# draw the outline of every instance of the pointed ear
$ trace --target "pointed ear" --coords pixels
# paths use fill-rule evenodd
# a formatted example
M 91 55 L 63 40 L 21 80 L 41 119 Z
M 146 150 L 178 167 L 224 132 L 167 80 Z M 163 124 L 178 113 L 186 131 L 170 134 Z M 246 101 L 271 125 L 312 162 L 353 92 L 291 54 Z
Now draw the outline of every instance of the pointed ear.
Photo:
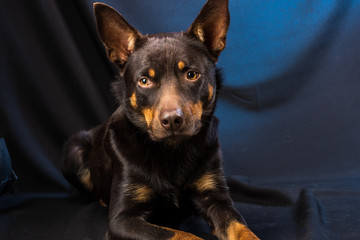
M 120 67 L 126 62 L 128 58 L 135 48 L 135 42 L 143 36 L 125 20 L 116 10 L 105 4 L 101 3 L 94 3 L 93 7 L 97 26 L 97 29 L 101 39 L 105 46 L 108 54 L 109 59 Z
M 204 6 L 195 20 L 187 31 L 186 34 L 194 36 L 204 43 L 210 52 L 216 62 L 221 52 L 225 47 L 226 43 L 226 37 L 227 31 L 229 27 L 230 21 L 230 16 L 228 8 L 228 0 L 208 0 Z

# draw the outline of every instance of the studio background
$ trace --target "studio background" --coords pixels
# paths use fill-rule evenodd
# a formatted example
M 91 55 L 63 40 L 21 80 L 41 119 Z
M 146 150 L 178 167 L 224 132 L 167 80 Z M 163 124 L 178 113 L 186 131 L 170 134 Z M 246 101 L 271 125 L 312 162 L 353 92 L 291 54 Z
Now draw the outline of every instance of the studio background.
M 269 0 L 230 0 L 231 21 L 226 48 L 220 56 L 218 66 L 223 69 L 225 79 L 216 114 L 220 120 L 219 131 L 224 160 L 224 168 L 235 204 L 247 221 L 251 229 L 262 239 L 360 239 L 360 1 L 356 0 Z M 116 73 L 114 66 L 107 60 L 105 50 L 98 37 L 92 12 L 92 1 L 80 0 L 1 0 L 0 5 L 0 139 L 0 178 L 0 239 L 101 239 L 107 228 L 107 209 L 80 196 L 60 174 L 60 153 L 63 142 L 74 132 L 93 127 L 105 121 L 116 107 L 115 99 L 110 92 L 110 84 Z M 143 34 L 187 30 L 206 1 L 134 0 L 103 0 L 118 11 Z M 197 218 L 191 218 L 182 226 L 183 230 L 190 231 L 207 239 L 212 239 L 205 224 Z M 9 191 L 17 175 L 17 181 Z

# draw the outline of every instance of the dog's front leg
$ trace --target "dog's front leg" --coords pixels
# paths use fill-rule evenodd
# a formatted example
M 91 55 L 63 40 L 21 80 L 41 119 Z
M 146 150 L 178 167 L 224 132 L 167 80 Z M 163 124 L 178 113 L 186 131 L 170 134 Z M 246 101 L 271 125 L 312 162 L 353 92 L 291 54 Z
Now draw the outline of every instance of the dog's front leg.
M 107 240 L 173 240 L 201 240 L 201 238 L 189 233 L 152 224 L 146 221 L 147 216 L 151 213 L 152 200 L 154 199 L 156 193 L 148 186 L 144 184 L 135 183 L 133 184 L 113 184 L 109 209 L 109 226 L 105 238 Z
M 260 240 L 247 226 L 244 220 L 234 207 L 229 195 L 225 181 L 221 172 L 215 173 L 217 171 L 205 174 L 194 183 L 195 193 L 195 198 L 194 196 L 195 203 L 198 209 L 203 216 L 209 223 L 213 229 L 213 234 L 221 240 Z
M 149 223 L 141 216 L 130 216 L 125 214 L 124 216 L 119 216 L 115 219 L 110 220 L 108 230 L 105 236 L 106 240 L 155 240 L 203 240 L 189 233 L 173 229 L 163 227 L 155 225 Z

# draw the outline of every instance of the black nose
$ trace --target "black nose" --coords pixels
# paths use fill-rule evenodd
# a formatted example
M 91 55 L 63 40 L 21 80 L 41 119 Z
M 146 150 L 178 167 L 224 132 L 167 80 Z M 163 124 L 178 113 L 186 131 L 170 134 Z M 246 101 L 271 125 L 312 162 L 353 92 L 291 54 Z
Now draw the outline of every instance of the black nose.
M 163 128 L 169 131 L 175 131 L 179 129 L 182 125 L 184 121 L 184 118 L 183 113 L 181 109 L 176 109 L 174 110 L 169 110 L 161 111 L 159 118 L 162 126 L 163 126 Z

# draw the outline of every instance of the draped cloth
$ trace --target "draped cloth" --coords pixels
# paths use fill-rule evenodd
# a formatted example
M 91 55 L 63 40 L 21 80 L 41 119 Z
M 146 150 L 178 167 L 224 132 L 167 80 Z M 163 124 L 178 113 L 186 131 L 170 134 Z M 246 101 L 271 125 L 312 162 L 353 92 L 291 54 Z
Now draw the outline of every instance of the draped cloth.
M 235 206 L 243 215 L 251 229 L 262 239 L 360 239 L 360 44 L 360 0 L 316 0 L 312 1 L 300 0 L 240 1 L 230 0 L 231 22 L 226 45 L 217 65 L 223 70 L 225 79 L 216 112 L 220 121 L 219 132 L 222 148 L 224 169 Z M 80 0 L 16 0 L 0 2 L 0 117 L 1 136 L 5 139 L 14 170 L 18 179 L 12 191 L 0 197 L 0 239 L 101 239 L 107 229 L 107 209 L 81 196 L 64 178 L 60 172 L 60 153 L 63 142 L 74 132 L 91 128 L 105 121 L 116 108 L 116 102 L 110 91 L 110 84 L 117 72 L 114 66 L 107 60 L 105 50 L 97 35 L 92 12 L 92 1 Z M 114 7 L 135 27 L 143 34 L 186 30 L 195 18 L 205 1 L 127 0 L 105 0 L 104 2 Z M 213 239 L 206 224 L 196 216 L 187 220 L 180 228 L 207 239 Z

